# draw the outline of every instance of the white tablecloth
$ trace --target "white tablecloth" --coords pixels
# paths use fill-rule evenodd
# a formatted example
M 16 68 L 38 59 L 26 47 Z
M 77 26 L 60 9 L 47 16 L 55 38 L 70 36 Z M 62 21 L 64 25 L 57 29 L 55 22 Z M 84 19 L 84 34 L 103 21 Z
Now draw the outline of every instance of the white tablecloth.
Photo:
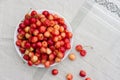
M 120 3 L 120 2 L 116 0 L 85 0 L 0 0 L 0 80 L 65 80 L 65 76 L 67 73 L 71 73 L 75 76 L 73 80 L 82 80 L 84 79 L 79 76 L 79 71 L 82 69 L 86 71 L 87 72 L 87 76 L 92 78 L 92 80 L 119 80 L 120 78 L 120 24 L 119 10 L 118 12 L 113 11 L 117 8 L 113 9 L 113 5 L 116 5 L 118 10 Z M 68 58 L 56 66 L 52 67 L 48 69 L 44 69 L 32 67 L 30 67 L 23 63 L 23 62 L 16 52 L 13 42 L 14 31 L 20 21 L 24 16 L 25 13 L 29 11 L 30 8 L 35 9 L 48 9 L 53 10 L 60 13 L 61 14 L 69 21 L 72 26 L 73 31 L 74 35 L 74 40 L 73 49 L 71 50 L 77 57 L 75 61 L 71 62 Z M 79 53 L 75 51 L 75 45 L 80 43 L 86 46 L 93 46 L 93 49 L 86 47 L 87 52 L 87 56 L 83 58 L 79 56 Z M 53 68 L 57 68 L 59 70 L 59 74 L 57 76 L 53 76 L 51 75 L 51 71 Z M 111 3 L 110 6 L 104 3 Z M 112 3 L 112 8 L 111 6 Z

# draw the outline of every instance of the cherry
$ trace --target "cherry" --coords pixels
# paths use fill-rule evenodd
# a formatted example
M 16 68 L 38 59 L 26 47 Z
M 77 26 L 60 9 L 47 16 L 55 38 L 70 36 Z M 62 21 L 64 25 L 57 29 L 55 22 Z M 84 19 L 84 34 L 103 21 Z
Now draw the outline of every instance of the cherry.
M 54 75 L 57 75 L 58 74 L 58 70 L 57 69 L 53 69 L 51 73 Z
M 28 61 L 28 65 L 31 66 L 33 65 L 32 61 Z
M 69 59 L 72 61 L 76 59 L 76 58 L 75 54 L 72 53 L 68 55 Z
M 30 57 L 28 55 L 24 55 L 23 58 L 28 61 L 29 59 L 30 61 Z
M 86 50 L 80 50 L 80 55 L 82 56 L 86 56 L 86 52 L 87 54 Z
M 70 73 L 69 72 L 66 76 L 66 79 L 69 80 L 73 80 L 73 75 Z
M 88 77 L 84 80 L 90 80 L 92 79 Z
M 50 66 L 50 62 L 48 61 L 47 60 L 44 64 L 45 68 L 49 68 Z
M 41 42 L 37 42 L 36 45 L 39 49 L 42 45 L 42 43 Z
M 20 51 L 23 55 L 25 51 L 25 49 L 23 48 L 19 48 Z
M 50 45 L 50 46 L 54 44 L 52 40 L 53 39 L 49 39 L 48 41 L 48 45 Z
M 45 10 L 46 11 L 44 11 L 41 13 L 47 17 L 49 16 L 49 12 Z
M 19 24 L 20 29 L 21 28 L 25 28 L 25 24 L 23 22 Z
M 46 27 L 45 26 L 41 26 L 39 29 L 40 33 L 44 33 L 46 31 Z
M 70 43 L 66 43 L 65 46 L 66 49 L 70 49 L 71 47 Z
M 83 70 L 81 70 L 79 74 L 81 77 L 85 77 L 86 76 L 86 72 Z
M 17 40 L 16 43 L 16 45 L 20 47 L 21 45 L 22 40 L 21 42 L 21 40 Z
M 24 22 L 24 23 L 26 26 L 30 25 L 29 19 L 25 19 Z
M 34 9 L 31 13 L 31 16 L 33 16 L 37 15 L 37 13 Z
M 75 49 L 77 49 L 75 50 L 79 52 L 83 49 L 82 45 L 78 44 L 79 45 L 76 45 Z
M 34 29 L 37 28 L 36 24 L 34 23 L 29 26 Z
M 52 60 L 54 60 L 55 56 L 54 54 L 50 54 L 49 57 L 50 62 Z
M 65 53 L 66 49 L 65 47 L 60 47 L 59 50 L 60 51 L 64 53 Z
M 34 43 L 38 41 L 38 37 L 34 36 L 33 38 L 32 36 L 31 42 Z
M 29 42 L 26 42 L 25 45 L 26 48 L 30 48 L 30 46 L 31 46 Z
M 36 23 L 37 19 L 36 21 L 36 18 L 32 17 L 31 19 L 30 17 L 30 23 Z

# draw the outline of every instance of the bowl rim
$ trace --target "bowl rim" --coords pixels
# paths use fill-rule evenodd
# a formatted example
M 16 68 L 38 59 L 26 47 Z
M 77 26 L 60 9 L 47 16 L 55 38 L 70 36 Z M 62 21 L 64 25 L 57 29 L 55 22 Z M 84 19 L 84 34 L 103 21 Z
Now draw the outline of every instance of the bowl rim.
M 38 12 L 38 13 L 42 13 L 43 11 L 47 11 L 53 14 L 56 14 L 60 17 L 64 18 L 65 22 L 66 26 L 67 24 L 67 29 L 71 32 L 72 32 L 72 28 L 70 24 L 65 18 L 65 17 L 62 16 L 62 15 L 55 11 L 46 9 L 37 9 L 39 10 L 34 10 Z M 18 34 L 17 30 L 19 26 L 19 24 L 18 22 L 16 29 L 15 27 L 14 36 L 14 45 L 17 52 L 17 53 L 24 62 L 27 63 L 27 61 L 23 59 L 23 56 L 19 50 L 19 48 L 16 44 L 17 38 L 17 32 Z M 66 59 L 68 55 L 69 55 L 72 48 L 73 42 L 73 36 L 70 40 L 71 48 L 65 52 L 65 56 L 64 57 L 59 63 L 55 63 L 49 66 L 51 67 L 56 65 L 60 63 L 64 60 L 65 60 L 65 57 Z M 36 67 L 45 68 L 43 64 L 38 64 L 40 65 L 33 65 L 33 67 Z M 31 12 L 31 11 L 30 10 L 30 12 Z

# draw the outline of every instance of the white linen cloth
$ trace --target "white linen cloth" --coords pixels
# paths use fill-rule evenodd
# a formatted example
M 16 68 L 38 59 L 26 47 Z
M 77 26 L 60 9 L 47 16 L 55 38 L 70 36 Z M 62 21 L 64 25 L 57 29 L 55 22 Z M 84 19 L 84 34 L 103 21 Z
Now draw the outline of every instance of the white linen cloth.
M 65 80 L 65 75 L 68 73 L 72 73 L 74 76 L 73 80 L 82 80 L 84 79 L 79 76 L 79 71 L 82 69 L 86 71 L 87 72 L 87 76 L 92 78 L 92 80 L 119 80 L 120 78 L 120 24 L 120 17 L 112 12 L 109 11 L 105 6 L 100 4 L 100 2 L 105 1 L 109 1 L 107 0 L 76 0 L 0 0 L 0 80 Z M 37 68 L 35 67 L 30 67 L 23 63 L 22 59 L 19 57 L 16 51 L 13 43 L 14 41 L 13 36 L 14 38 L 14 31 L 18 24 L 24 16 L 25 13 L 29 11 L 30 8 L 37 9 L 48 9 L 53 10 L 59 13 L 65 17 L 72 26 L 74 37 L 74 42 L 73 47 L 71 51 L 72 52 L 77 56 L 76 60 L 72 62 L 67 57 L 64 61 L 57 65 L 48 69 Z M 79 56 L 79 53 L 75 51 L 75 45 L 79 44 L 88 45 L 93 46 L 93 49 L 86 47 L 87 52 L 87 56 L 83 58 Z M 59 70 L 59 74 L 57 76 L 53 76 L 51 75 L 51 71 L 53 68 L 57 68 Z M 109 0 L 110 3 L 115 2 L 113 3 L 120 6 L 120 2 L 116 0 Z

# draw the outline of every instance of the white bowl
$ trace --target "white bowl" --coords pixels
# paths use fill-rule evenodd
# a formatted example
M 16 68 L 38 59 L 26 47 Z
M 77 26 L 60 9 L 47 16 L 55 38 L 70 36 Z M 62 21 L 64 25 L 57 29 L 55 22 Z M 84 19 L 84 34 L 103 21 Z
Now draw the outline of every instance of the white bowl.
M 15 46 L 15 48 L 19 56 L 22 58 L 23 61 L 25 61 L 27 63 L 28 62 L 23 59 L 23 56 L 19 50 L 19 47 L 18 46 L 16 46 L 16 41 L 17 41 L 17 33 L 18 33 L 17 30 L 19 26 L 19 24 L 17 26 L 14 33 L 14 46 Z M 64 18 L 66 26 L 67 25 L 67 28 L 69 31 L 72 32 L 72 29 L 71 26 L 68 21 L 63 16 L 56 12 L 51 10 L 47 10 L 47 11 L 49 11 L 50 13 L 52 13 L 52 14 L 56 14 L 61 17 Z M 71 38 L 70 43 L 71 44 L 71 49 L 70 49 L 65 52 L 65 55 L 64 58 L 61 61 L 63 61 L 68 55 L 70 53 L 70 51 L 72 49 L 72 44 L 73 44 L 73 38 Z M 44 65 L 43 64 L 39 64 L 39 65 L 32 65 L 36 67 L 41 67 L 41 68 L 44 68 Z M 46 10 L 45 8 L 44 10 L 36 10 L 38 13 L 42 13 L 43 11 Z M 58 63 L 55 63 L 49 66 L 51 66 L 57 65 Z M 22 20 L 22 19 L 21 20 Z M 60 63 L 60 62 L 59 62 Z

